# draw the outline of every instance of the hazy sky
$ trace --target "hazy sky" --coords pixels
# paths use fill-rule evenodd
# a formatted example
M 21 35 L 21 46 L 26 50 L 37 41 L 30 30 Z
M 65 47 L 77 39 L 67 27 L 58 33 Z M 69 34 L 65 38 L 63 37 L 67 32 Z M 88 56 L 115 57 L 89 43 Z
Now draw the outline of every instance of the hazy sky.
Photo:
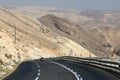
M 91 10 L 95 9 L 100 10 L 120 10 L 120 0 L 0 0 L 0 5 L 3 6 L 49 6 L 53 7 L 66 8 L 80 9 L 83 10 Z

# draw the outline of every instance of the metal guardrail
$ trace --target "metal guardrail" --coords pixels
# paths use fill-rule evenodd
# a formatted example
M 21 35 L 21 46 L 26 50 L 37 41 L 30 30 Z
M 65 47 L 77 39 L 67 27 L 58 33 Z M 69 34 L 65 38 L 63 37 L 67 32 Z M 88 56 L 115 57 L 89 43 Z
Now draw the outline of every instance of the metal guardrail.
M 65 57 L 60 57 L 57 59 L 62 60 L 66 60 L 75 62 L 79 63 L 82 62 L 88 65 L 90 65 L 104 70 L 105 71 L 106 71 L 120 78 L 120 70 L 119 65 L 120 63 L 116 62 L 114 62 L 102 60 L 98 59 L 100 60 L 92 58 L 83 58 L 73 57 L 63 56 Z

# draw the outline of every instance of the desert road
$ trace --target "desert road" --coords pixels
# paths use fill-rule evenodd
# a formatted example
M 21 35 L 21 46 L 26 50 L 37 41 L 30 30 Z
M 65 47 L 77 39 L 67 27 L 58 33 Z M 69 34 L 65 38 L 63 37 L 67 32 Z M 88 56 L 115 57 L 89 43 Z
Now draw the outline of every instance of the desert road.
M 120 80 L 120 79 L 108 73 L 98 69 L 85 64 L 81 62 L 82 63 L 76 63 L 68 61 L 61 60 L 55 61 L 49 60 L 50 59 L 46 60 L 43 61 L 39 60 L 28 61 L 21 63 L 15 71 L 7 77 L 2 80 Z

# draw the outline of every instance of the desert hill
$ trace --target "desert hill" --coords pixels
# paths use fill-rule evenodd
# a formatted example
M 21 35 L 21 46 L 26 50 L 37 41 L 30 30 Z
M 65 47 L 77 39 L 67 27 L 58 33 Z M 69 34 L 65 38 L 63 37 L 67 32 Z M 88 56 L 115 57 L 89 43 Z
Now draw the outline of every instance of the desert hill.
M 71 40 L 66 37 L 60 35 L 53 32 L 52 31 L 52 30 L 36 20 L 36 19 L 25 15 L 17 12 L 13 12 L 9 10 L 2 8 L 0 8 L 0 74 L 4 73 L 3 72 L 11 70 L 13 67 L 13 66 L 22 61 L 25 60 L 37 59 L 43 56 L 44 57 L 49 57 L 66 56 L 78 56 L 87 57 L 91 54 L 92 56 L 96 56 L 93 54 L 88 50 L 87 50 L 80 45 L 75 42 Z
M 112 56 L 118 54 L 116 55 L 120 55 L 119 51 L 120 47 L 120 28 L 116 27 L 105 26 L 99 25 L 86 25 L 88 24 L 84 25 L 83 24 L 79 25 L 74 24 L 76 23 L 70 22 L 70 21 L 63 18 L 60 18 L 53 15 L 48 15 L 44 16 L 40 18 L 37 19 L 43 24 L 52 29 L 52 31 L 63 36 L 65 36 L 70 39 L 71 39 L 81 45 L 85 48 L 89 50 L 95 54 L 95 55 L 102 56 Z
M 26 60 L 36 59 L 42 57 L 42 56 L 47 57 L 68 56 L 78 56 L 87 57 L 91 55 L 92 57 L 96 56 L 109 57 L 118 57 L 119 54 L 120 56 L 120 28 L 119 24 L 120 20 L 120 11 L 89 11 L 67 10 L 55 8 L 41 7 L 3 7 L 5 8 L 0 8 L 0 66 L 0 74 L 3 72 L 11 70 L 15 64 L 16 65 L 19 62 Z M 53 15 L 48 15 L 48 14 L 52 14 Z

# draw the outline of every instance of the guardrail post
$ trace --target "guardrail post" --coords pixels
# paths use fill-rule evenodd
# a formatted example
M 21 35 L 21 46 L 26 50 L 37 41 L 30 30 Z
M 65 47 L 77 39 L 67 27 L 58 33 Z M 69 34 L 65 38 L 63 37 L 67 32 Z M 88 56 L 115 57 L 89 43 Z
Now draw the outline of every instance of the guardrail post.
M 80 54 L 81 59 L 82 58 L 82 54 Z
M 120 69 L 120 62 L 118 66 Z
M 89 58 L 91 58 L 91 54 L 89 54 Z

